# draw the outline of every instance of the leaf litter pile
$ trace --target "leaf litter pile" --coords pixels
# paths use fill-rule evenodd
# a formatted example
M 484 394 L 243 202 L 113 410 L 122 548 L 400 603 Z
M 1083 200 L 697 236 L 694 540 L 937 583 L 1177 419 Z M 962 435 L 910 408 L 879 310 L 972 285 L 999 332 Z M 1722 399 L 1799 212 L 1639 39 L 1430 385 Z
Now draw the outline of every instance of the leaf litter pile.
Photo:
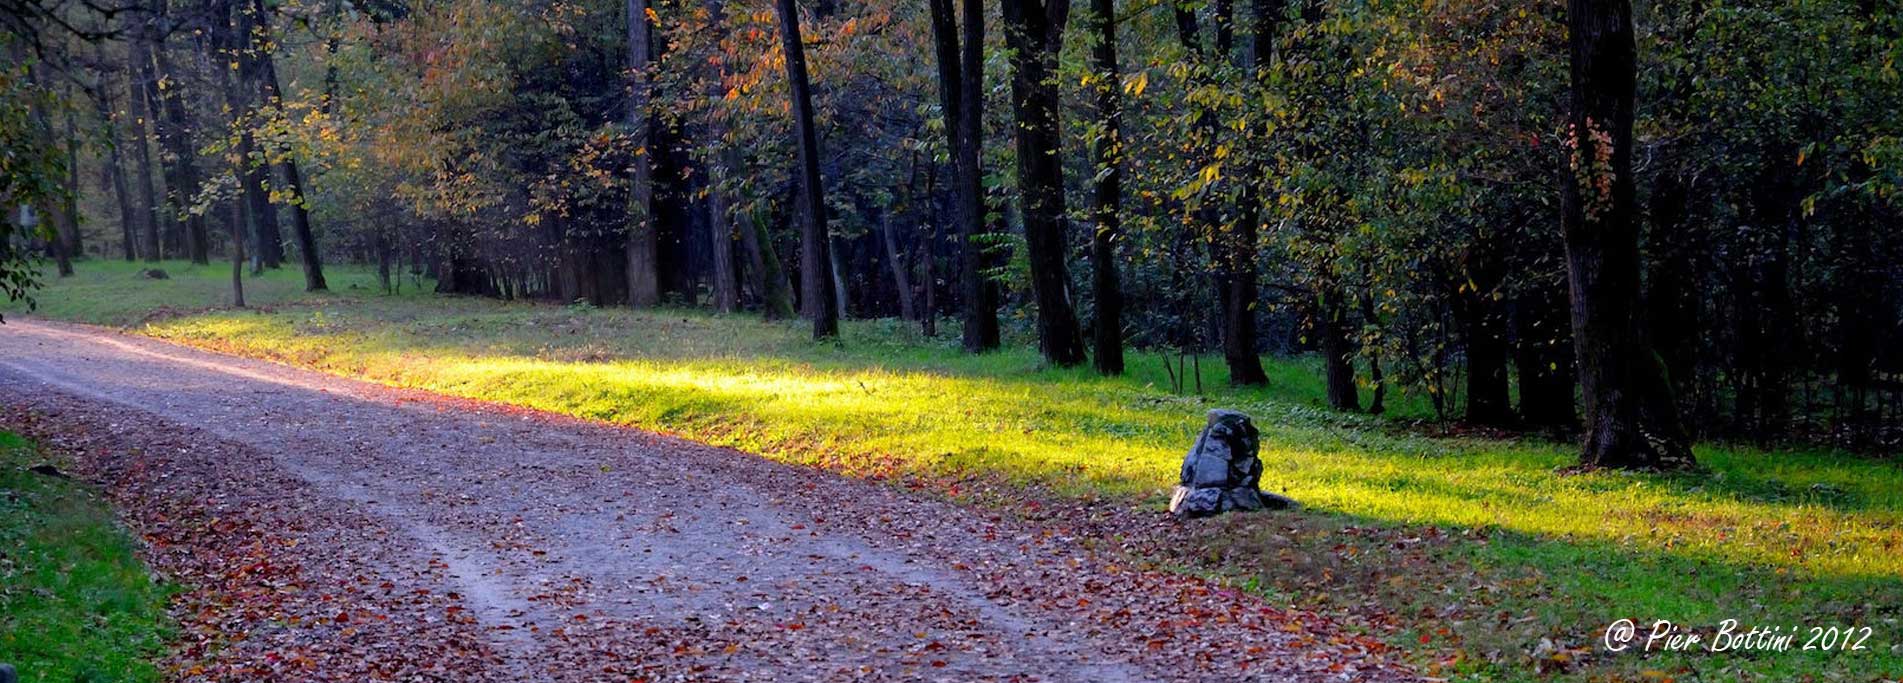
M 537 413 L 357 383 L 265 364 L 164 347 L 163 353 L 131 353 L 122 345 L 42 345 L 29 350 L 31 366 L 0 366 L 0 422 L 70 456 L 81 475 L 103 488 L 141 539 L 153 568 L 181 588 L 172 607 L 181 629 L 166 669 L 185 681 L 536 681 L 813 680 L 1071 681 L 1410 680 L 1400 654 L 1375 637 L 1349 633 L 1323 616 L 1270 604 L 1241 591 L 1137 562 L 1094 529 L 1054 524 L 661 436 Z M 1125 511 L 1127 528 L 1160 529 L 1149 511 Z

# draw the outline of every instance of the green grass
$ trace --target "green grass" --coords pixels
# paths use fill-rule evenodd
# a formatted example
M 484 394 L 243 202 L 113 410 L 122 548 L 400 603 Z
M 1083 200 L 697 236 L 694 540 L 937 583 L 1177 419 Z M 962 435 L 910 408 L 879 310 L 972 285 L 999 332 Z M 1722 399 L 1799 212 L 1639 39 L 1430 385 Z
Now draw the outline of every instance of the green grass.
M 22 682 L 157 682 L 161 677 L 152 661 L 161 655 L 170 623 L 165 613 L 166 589 L 154 583 L 136 556 L 133 544 L 103 503 L 72 481 L 28 470 L 43 461 L 31 445 L 15 435 L 0 432 L 0 661 L 17 666 Z
M 1173 558 L 1172 567 L 1219 574 L 1275 596 L 1326 609 L 1397 614 L 1407 643 L 1424 631 L 1431 651 L 1456 653 L 1443 670 L 1474 679 L 1520 680 L 1544 669 L 1568 680 L 1656 680 L 1649 671 L 1689 681 L 1727 671 L 1721 678 L 1858 680 L 1903 675 L 1898 618 L 1903 615 L 1903 470 L 1894 463 L 1825 452 L 1699 447 L 1704 472 L 1690 475 L 1556 474 L 1575 457 L 1572 446 L 1533 438 L 1505 440 L 1423 437 L 1396 420 L 1339 414 L 1323 408 L 1317 369 L 1309 359 L 1270 359 L 1268 390 L 1228 390 L 1219 360 L 1203 359 L 1205 397 L 1173 395 L 1158 357 L 1135 355 L 1130 376 L 1106 380 L 1083 370 L 1050 369 L 1023 345 L 978 357 L 958 353 L 953 335 L 930 340 L 892 321 L 850 322 L 838 343 L 813 343 L 802 325 L 681 310 L 637 312 L 409 295 L 380 297 L 366 288 L 306 298 L 294 272 L 278 272 L 255 289 L 276 308 L 264 313 L 221 310 L 154 319 L 136 331 L 179 342 L 461 396 L 493 400 L 663 431 L 864 476 L 913 473 L 942 478 L 976 474 L 1049 487 L 1062 495 L 1103 497 L 1160 508 L 1205 409 L 1219 405 L 1249 411 L 1261 426 L 1268 485 L 1306 503 L 1305 514 L 1241 523 L 1212 556 Z M 1713 627 L 1725 617 L 1752 624 L 1872 626 L 1871 651 L 1834 655 L 1589 657 L 1583 664 L 1565 648 L 1594 648 L 1606 623 L 1621 617 Z M 219 275 L 168 266 L 179 277 L 155 285 L 105 272 L 54 285 L 41 295 L 45 315 L 126 324 L 160 303 L 186 310 L 217 304 Z M 333 268 L 332 282 L 369 282 L 361 269 Z M 1427 411 L 1420 401 L 1402 398 L 1396 412 L 1417 418 Z M 1460 540 L 1396 549 L 1422 533 Z M 1539 647 L 1541 639 L 1553 640 L 1561 656 Z

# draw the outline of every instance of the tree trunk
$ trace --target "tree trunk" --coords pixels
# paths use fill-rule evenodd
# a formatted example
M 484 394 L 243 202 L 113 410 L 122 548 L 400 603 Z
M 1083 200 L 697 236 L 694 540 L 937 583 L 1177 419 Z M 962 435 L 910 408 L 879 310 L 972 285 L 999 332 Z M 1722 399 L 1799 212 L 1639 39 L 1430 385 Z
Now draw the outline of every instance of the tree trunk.
M 711 178 L 707 196 L 708 230 L 713 263 L 713 295 L 715 308 L 721 313 L 731 313 L 737 310 L 739 305 L 738 283 L 734 255 L 734 227 L 724 193 L 717 187 L 720 177 L 716 175 Z
M 1503 426 L 1511 424 L 1513 420 L 1510 404 L 1507 365 L 1508 348 L 1506 342 L 1504 321 L 1494 306 L 1470 302 L 1471 309 L 1466 327 L 1466 421 L 1473 424 Z
M 32 209 L 38 213 L 36 229 L 27 231 L 22 235 L 30 245 L 35 238 L 43 239 L 46 255 L 55 259 L 57 277 L 70 277 L 73 273 L 65 236 L 68 231 L 67 222 L 71 216 L 65 211 L 64 201 L 57 207 L 54 200 L 58 198 L 53 192 L 42 197 Z M 33 135 L 39 143 L 48 148 L 55 147 L 54 131 L 43 106 L 30 106 L 30 124 Z M 30 75 L 35 80 L 43 82 L 46 75 L 41 68 L 35 68 Z M 68 185 L 68 196 L 77 191 L 76 183 Z M 77 177 L 68 168 L 69 182 Z M 29 210 L 24 206 L 18 208 L 23 212 Z M 22 227 L 26 227 L 26 221 L 21 221 Z M 16 207 L 8 206 L 9 212 Z M 70 137 L 68 144 L 70 153 Z
M 377 260 L 377 273 L 380 288 L 385 295 L 394 293 L 392 278 L 392 272 L 393 250 L 388 237 L 383 228 L 377 228 L 374 240 L 374 248 Z
M 795 316 L 790 282 L 771 238 L 768 217 L 763 213 L 756 213 L 741 230 L 742 246 L 749 260 L 749 270 L 756 273 L 756 290 L 761 299 L 763 317 L 772 320 L 788 319 Z
M 849 290 L 844 279 L 846 274 L 850 272 L 847 267 L 842 261 L 842 249 L 837 239 L 829 236 L 828 254 L 831 260 L 830 272 L 832 276 L 835 310 L 838 315 L 849 316 Z
M 185 91 L 175 84 L 169 87 L 159 87 L 159 93 L 163 140 L 170 156 L 174 158 L 174 183 L 170 189 L 176 198 L 175 204 L 185 219 L 184 241 L 186 254 L 194 264 L 209 265 L 209 236 L 205 217 L 202 213 L 187 211 L 200 189 L 201 179 L 197 163 L 197 147 L 191 122 L 183 102 Z M 151 43 L 154 65 L 162 82 L 176 83 L 172 66 L 164 45 L 162 40 Z
M 134 133 L 130 142 L 133 149 L 132 161 L 136 166 L 133 177 L 141 228 L 138 233 L 140 258 L 148 262 L 157 262 L 160 258 L 160 207 L 153 176 L 152 161 L 149 148 L 151 115 L 147 92 L 151 75 L 142 58 L 144 29 L 133 28 L 134 42 L 127 49 L 128 70 L 128 110 L 131 115 Z
M 1581 465 L 1628 468 L 1673 468 L 1693 465 L 1693 457 L 1660 362 L 1646 338 L 1640 316 L 1640 265 L 1632 167 L 1632 135 L 1636 82 L 1636 52 L 1630 0 L 1569 0 L 1568 19 L 1571 57 L 1570 172 L 1563 185 L 1562 199 L 1574 337 L 1586 415 Z
M 239 139 L 240 175 L 253 249 L 250 258 L 254 272 L 280 267 L 283 259 L 283 244 L 276 208 L 271 204 L 268 187 L 270 173 L 255 135 L 260 76 L 257 56 L 262 47 L 255 42 L 257 16 L 243 3 L 231 2 L 232 32 L 228 43 L 238 66 L 236 81 L 227 83 L 232 114 L 240 131 Z
M 981 0 L 964 0 L 962 34 L 953 0 L 929 0 L 938 67 L 940 96 L 953 169 L 952 188 L 953 215 L 959 242 L 959 290 L 964 306 L 963 348 L 972 354 L 999 347 L 998 286 L 983 274 L 989 260 L 979 238 L 986 230 L 981 155 L 983 116 L 984 14 Z
M 322 271 L 321 260 L 313 230 L 310 224 L 302 178 L 295 159 L 286 150 L 268 150 L 269 155 L 280 158 L 278 166 L 288 191 L 294 238 L 297 242 L 306 282 L 306 291 L 327 291 L 327 283 Z M 255 58 L 258 64 L 258 76 L 267 107 L 275 111 L 282 107 L 282 95 L 273 57 L 268 48 L 273 43 L 269 35 L 271 16 L 264 0 L 252 0 L 253 11 L 261 22 L 262 45 L 258 46 Z
M 713 264 L 713 292 L 715 308 L 725 314 L 738 310 L 740 303 L 738 265 L 735 258 L 735 222 L 724 186 L 727 175 L 733 170 L 725 164 L 729 156 L 723 138 L 725 130 L 716 125 L 710 125 L 702 131 L 712 149 L 707 167 L 706 197 Z M 709 29 L 717 36 L 725 36 L 724 9 L 721 0 L 707 0 L 704 4 L 710 24 Z M 723 64 L 715 69 L 714 78 L 708 79 L 707 94 L 710 98 L 721 98 L 726 91 L 728 75 Z
M 1463 336 L 1466 365 L 1466 422 L 1480 425 L 1504 426 L 1513 422 L 1509 395 L 1508 354 L 1504 313 L 1494 295 L 1500 285 L 1499 258 L 1485 237 L 1476 240 L 1478 245 L 1466 251 L 1460 290 L 1453 296 L 1453 305 Z
M 1117 54 L 1115 0 L 1092 0 L 1091 21 L 1096 29 L 1091 54 L 1096 112 L 1100 129 L 1091 146 L 1096 175 L 1092 216 L 1095 223 L 1091 242 L 1092 289 L 1095 312 L 1092 327 L 1094 368 L 1102 375 L 1121 375 L 1125 369 L 1121 318 L 1123 305 L 1117 251 L 1121 231 L 1120 210 L 1122 197 L 1121 78 Z
M 1326 399 L 1333 409 L 1345 411 L 1359 411 L 1358 389 L 1355 383 L 1353 361 L 1356 346 L 1349 338 L 1347 305 L 1337 287 L 1328 283 L 1318 295 L 1316 323 L 1325 365 L 1326 387 Z
M 64 120 L 64 134 L 67 178 L 66 182 L 67 194 L 62 198 L 60 232 L 56 237 L 60 250 L 60 276 L 68 276 L 73 274 L 70 260 L 84 256 L 80 226 L 82 218 L 78 206 L 78 201 L 82 193 L 79 170 L 79 141 L 76 129 L 74 110 L 68 107 Z
M 892 211 L 887 210 L 882 216 L 881 225 L 882 241 L 896 291 L 902 320 L 913 321 L 919 319 L 912 287 L 894 223 Z
M 1195 212 L 1196 222 L 1204 232 L 1211 263 L 1212 283 L 1217 295 L 1220 320 L 1220 337 L 1231 384 L 1245 386 L 1266 385 L 1267 378 L 1256 350 L 1256 329 L 1254 307 L 1256 296 L 1256 279 L 1254 254 L 1257 230 L 1254 206 L 1248 206 L 1232 229 L 1224 230 L 1217 201 L 1222 192 L 1206 192 Z M 1208 84 L 1214 79 L 1207 69 L 1213 69 L 1227 58 L 1234 44 L 1230 2 L 1218 2 L 1215 8 L 1214 27 L 1215 43 L 1213 53 L 1204 47 L 1194 9 L 1180 6 L 1175 9 L 1178 38 L 1183 47 L 1201 63 L 1195 77 L 1199 83 Z M 1198 107 L 1195 126 L 1199 132 L 1198 163 L 1211 163 L 1214 158 L 1213 150 L 1219 133 L 1214 112 Z
M 776 0 L 798 144 L 800 192 L 805 209 L 802 213 L 801 260 L 802 298 L 809 303 L 815 340 L 837 336 L 839 314 L 833 275 L 822 182 L 820 175 L 818 142 L 796 0 Z
M 101 72 L 98 85 L 93 91 L 96 114 L 105 128 L 106 154 L 102 170 L 105 176 L 105 184 L 112 188 L 120 213 L 123 255 L 126 262 L 136 261 L 136 234 L 135 223 L 137 216 L 127 184 L 120 150 L 123 146 L 120 125 L 114 114 L 114 108 L 105 74 Z M 95 62 L 103 64 L 102 50 L 95 44 Z
M 1061 152 L 1060 99 L 1054 74 L 1069 6 L 1067 0 L 1002 0 L 1013 74 L 1011 88 L 1014 112 L 1020 199 L 1033 294 L 1037 304 L 1037 324 L 1041 349 L 1046 360 L 1056 366 L 1073 366 L 1085 361 L 1080 329 L 1071 303 L 1068 288 L 1065 193 Z
M 242 281 L 244 264 L 246 260 L 244 230 L 249 221 L 247 214 L 249 209 L 247 203 L 234 201 L 231 206 L 230 237 L 229 249 L 231 256 L 231 279 L 233 298 L 233 307 L 238 308 L 245 308 L 246 304 Z
M 175 200 L 175 193 L 180 186 L 175 163 L 167 152 L 170 133 L 165 123 L 162 109 L 159 76 L 155 64 L 155 41 L 159 38 L 158 16 L 146 13 L 129 28 L 126 55 L 131 67 L 131 76 L 136 83 L 136 100 L 132 110 L 141 121 L 140 137 L 161 154 L 153 160 L 157 173 L 150 176 L 154 185 L 153 228 L 157 233 L 158 248 L 150 258 L 161 259 L 183 253 L 184 231 L 178 221 L 178 204 Z
M 639 149 L 633 162 L 626 252 L 629 305 L 638 308 L 657 306 L 660 302 L 659 241 L 656 207 L 654 199 L 654 160 L 659 151 L 654 133 L 655 121 L 648 111 L 651 84 L 648 71 L 653 52 L 647 0 L 626 0 L 627 38 L 630 97 L 624 123 L 632 133 Z
M 1514 342 L 1514 359 L 1519 389 L 1519 415 L 1524 424 L 1534 427 L 1562 429 L 1576 426 L 1574 368 L 1567 316 L 1566 296 L 1560 283 L 1538 285 L 1535 291 L 1522 296 L 1516 304 L 1511 320 Z
M 1372 395 L 1368 410 L 1368 414 L 1379 415 L 1385 413 L 1385 403 L 1386 387 L 1379 346 L 1377 345 L 1364 349 L 1368 359 L 1370 383 L 1372 387 Z M 1372 294 L 1364 288 L 1359 297 L 1359 308 L 1364 325 L 1374 325 L 1377 318 Z

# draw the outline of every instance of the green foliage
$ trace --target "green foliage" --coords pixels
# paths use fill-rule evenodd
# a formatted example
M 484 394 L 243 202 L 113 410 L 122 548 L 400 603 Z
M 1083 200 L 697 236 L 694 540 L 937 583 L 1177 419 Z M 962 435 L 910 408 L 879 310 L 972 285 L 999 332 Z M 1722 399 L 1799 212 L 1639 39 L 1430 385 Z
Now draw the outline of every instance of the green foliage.
M 20 59 L 0 68 L 0 151 L 0 207 L 0 294 L 6 302 L 24 302 L 29 308 L 33 305 L 32 291 L 40 284 L 28 253 L 17 245 L 29 238 L 53 235 L 50 217 L 39 215 L 32 234 L 27 234 L 23 218 L 34 210 L 41 210 L 69 190 L 63 185 L 67 167 L 65 156 L 46 128 L 46 112 L 61 104 L 53 92 L 34 80 L 34 61 Z M 17 37 L 10 33 L 0 33 L 0 51 L 17 56 L 25 54 Z
M 31 444 L 12 434 L 0 433 L 0 661 L 15 664 L 24 683 L 64 683 L 75 681 L 155 682 L 163 679 L 153 663 L 162 653 L 170 622 L 164 611 L 168 589 L 154 582 L 136 556 L 134 543 L 103 503 L 79 485 L 57 477 L 28 471 L 28 467 L 44 462 Z

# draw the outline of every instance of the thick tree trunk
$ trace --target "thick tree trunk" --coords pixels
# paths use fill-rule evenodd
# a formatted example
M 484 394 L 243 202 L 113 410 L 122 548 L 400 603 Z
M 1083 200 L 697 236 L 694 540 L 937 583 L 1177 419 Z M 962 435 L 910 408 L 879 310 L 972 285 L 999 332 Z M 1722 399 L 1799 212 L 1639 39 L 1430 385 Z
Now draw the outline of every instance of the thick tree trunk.
M 796 0 L 776 0 L 798 145 L 800 197 L 805 209 L 801 213 L 801 296 L 810 309 L 814 339 L 825 339 L 838 335 L 838 304 L 831 258 L 822 180 L 820 174 L 818 142 Z
M 1094 227 L 1091 246 L 1093 299 L 1095 311 L 1092 327 L 1094 368 L 1102 375 L 1121 375 L 1124 371 L 1122 320 L 1123 296 L 1121 290 L 1117 246 L 1121 232 L 1120 213 L 1122 197 L 1121 78 L 1117 54 L 1115 0 L 1091 0 L 1091 22 L 1096 29 L 1091 54 L 1096 112 L 1100 129 L 1091 147 L 1096 174 L 1092 212 Z
M 962 32 L 953 0 L 929 0 L 938 65 L 940 95 L 953 171 L 952 185 L 953 217 L 959 242 L 958 285 L 964 308 L 962 345 L 967 352 L 977 353 L 996 348 L 1001 344 L 998 317 L 998 285 L 982 274 L 990 262 L 979 236 L 985 233 L 984 193 L 980 149 L 982 143 L 984 19 L 982 0 L 964 0 Z
M 1061 151 L 1060 98 L 1055 77 L 1056 63 L 1069 6 L 1067 0 L 1002 0 L 1013 74 L 1011 88 L 1014 112 L 1020 199 L 1033 294 L 1037 304 L 1037 324 L 1041 349 L 1046 360 L 1056 366 L 1074 366 L 1086 360 L 1080 330 L 1071 302 L 1068 287 L 1065 192 Z
M 1581 465 L 1629 468 L 1670 468 L 1691 466 L 1694 462 L 1661 362 L 1647 341 L 1640 316 L 1640 265 L 1632 167 L 1632 135 L 1636 82 L 1635 40 L 1629 0 L 1569 0 L 1568 18 L 1571 54 L 1570 171 L 1564 183 L 1562 198 L 1574 337 L 1586 415 Z
M 654 199 L 654 160 L 660 152 L 654 132 L 655 122 L 648 110 L 651 86 L 648 71 L 653 54 L 651 35 L 652 28 L 648 19 L 648 0 L 626 0 L 627 39 L 630 97 L 624 123 L 631 132 L 639 149 L 633 162 L 626 247 L 628 294 L 629 305 L 638 308 L 659 305 L 660 297 L 658 216 Z

